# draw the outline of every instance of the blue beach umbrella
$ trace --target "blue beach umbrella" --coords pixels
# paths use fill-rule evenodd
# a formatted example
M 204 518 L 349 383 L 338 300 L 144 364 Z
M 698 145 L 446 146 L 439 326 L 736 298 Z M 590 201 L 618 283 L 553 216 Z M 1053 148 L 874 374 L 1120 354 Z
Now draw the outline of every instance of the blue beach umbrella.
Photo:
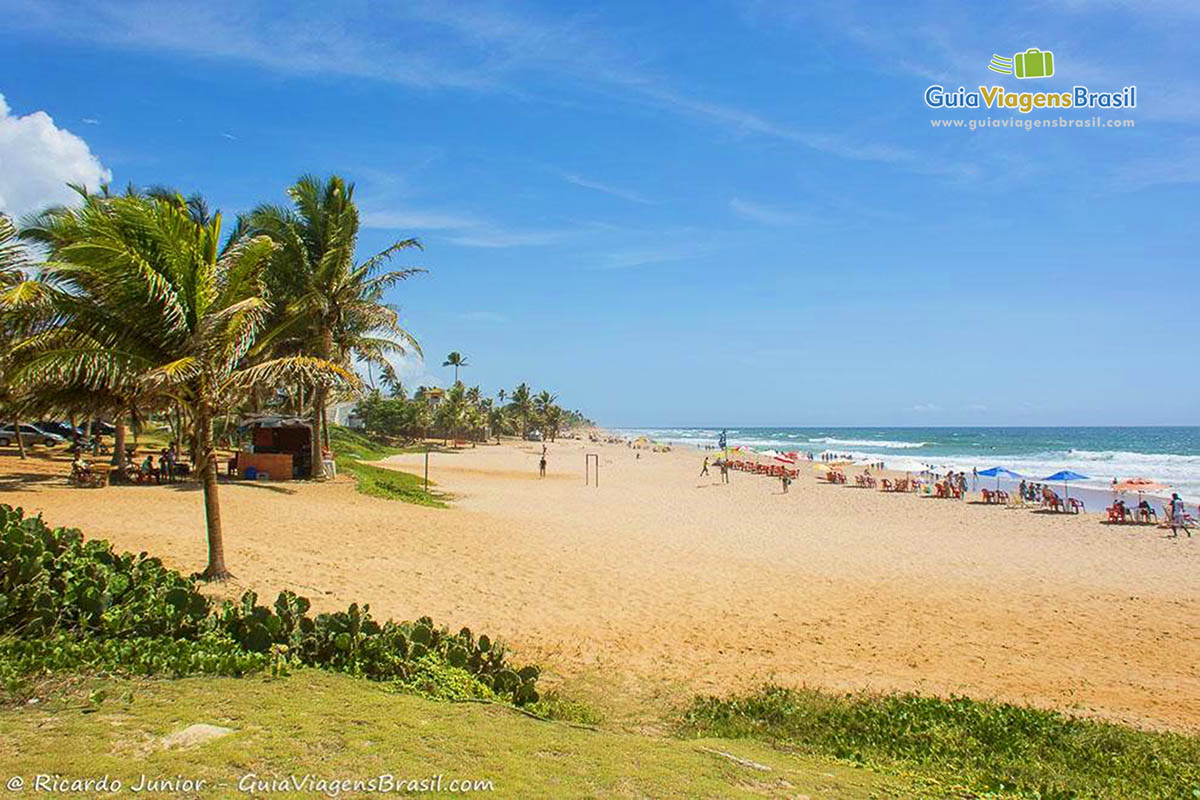
M 1089 477 L 1069 470 L 1062 470 L 1052 475 L 1042 479 L 1045 482 L 1056 482 L 1060 481 L 1064 483 L 1064 498 L 1069 498 L 1069 491 L 1068 482 L 1072 480 L 1085 480 Z
M 996 477 L 997 481 L 996 483 L 998 491 L 1001 477 L 1006 477 L 1014 479 L 1019 479 L 1024 476 L 1002 467 L 996 466 L 978 473 L 978 475 L 988 477 Z

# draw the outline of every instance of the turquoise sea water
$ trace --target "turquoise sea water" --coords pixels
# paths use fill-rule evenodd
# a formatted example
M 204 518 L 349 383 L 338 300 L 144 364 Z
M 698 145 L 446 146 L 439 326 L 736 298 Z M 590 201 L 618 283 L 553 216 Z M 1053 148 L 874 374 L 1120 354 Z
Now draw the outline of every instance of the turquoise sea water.
M 728 442 L 758 449 L 846 454 L 857 460 L 884 461 L 889 469 L 918 470 L 930 466 L 939 471 L 1002 466 L 1036 480 L 1066 468 L 1090 477 L 1080 485 L 1104 490 L 1114 478 L 1146 477 L 1170 485 L 1186 499 L 1200 501 L 1200 427 L 1086 427 L 874 428 L 728 427 Z M 627 435 L 646 435 L 658 441 L 677 443 L 716 444 L 719 428 L 638 428 L 619 431 Z

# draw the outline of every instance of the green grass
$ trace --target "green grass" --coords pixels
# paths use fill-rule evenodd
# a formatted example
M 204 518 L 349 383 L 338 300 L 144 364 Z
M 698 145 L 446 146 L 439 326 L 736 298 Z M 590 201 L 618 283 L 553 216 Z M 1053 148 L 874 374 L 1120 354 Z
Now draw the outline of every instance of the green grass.
M 423 448 L 397 448 L 377 443 L 360 433 L 344 427 L 330 426 L 330 442 L 339 472 L 351 475 L 356 479 L 357 491 L 370 496 L 439 508 L 445 508 L 445 495 L 432 490 L 434 483 L 430 482 L 431 492 L 425 493 L 423 478 L 414 474 L 378 467 L 364 462 L 381 460 L 391 455 L 409 452 L 418 452 Z
M 1129 727 L 1070 717 L 1056 712 L 958 697 L 944 699 L 912 695 L 834 694 L 767 687 L 754 694 L 736 699 L 698 698 L 688 712 L 681 732 L 686 736 L 759 739 L 806 753 L 845 759 L 879 768 L 912 771 L 949 788 L 973 794 L 999 793 L 1035 798 L 1200 798 L 1200 737 L 1143 731 Z
M 928 785 L 917 779 L 886 775 L 825 758 L 782 752 L 754 741 L 689 741 L 535 720 L 500 706 L 433 701 L 388 691 L 385 687 L 345 676 L 304 669 L 282 679 L 189 678 L 169 681 L 84 679 L 46 691 L 41 702 L 0 709 L 0 772 L 4 777 L 56 773 L 64 778 L 108 776 L 122 781 L 126 791 L 142 776 L 184 776 L 208 782 L 202 797 L 236 797 L 239 777 L 251 772 L 268 779 L 310 774 L 322 778 L 368 778 L 385 773 L 412 780 L 434 775 L 493 781 L 494 791 L 475 793 L 482 796 L 534 798 L 589 797 L 815 797 L 857 800 L 927 796 Z M 233 734 L 191 747 L 164 749 L 161 738 L 198 722 L 233 728 Z M 719 751 L 771 768 L 765 772 L 723 756 Z

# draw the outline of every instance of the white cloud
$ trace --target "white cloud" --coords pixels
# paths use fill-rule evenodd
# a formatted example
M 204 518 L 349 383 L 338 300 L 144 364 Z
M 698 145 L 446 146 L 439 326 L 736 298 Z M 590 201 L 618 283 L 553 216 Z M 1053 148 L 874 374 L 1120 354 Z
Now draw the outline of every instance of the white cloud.
M 59 36 L 213 59 L 242 59 L 289 75 L 333 75 L 380 80 L 423 89 L 454 89 L 524 98 L 549 95 L 540 87 L 548 76 L 682 117 L 703 121 L 738 135 L 774 138 L 844 159 L 886 163 L 918 172 L 973 178 L 969 167 L 931 163 L 905 148 L 859 140 L 842 134 L 793 128 L 739 107 L 710 102 L 691 89 L 681 89 L 644 68 L 645 58 L 619 37 L 589 24 L 586 17 L 551 18 L 481 3 L 437 3 L 385 4 L 378 9 L 354 6 L 330 12 L 300 5 L 284 13 L 273 7 L 218 2 L 199 9 L 189 6 L 174 13 L 159 0 L 133 0 L 84 8 L 49 0 L 30 1 L 15 18 L 22 27 L 53 31 Z M 398 29 L 411 33 L 399 44 L 386 32 Z M 592 188 L 622 197 L 610 188 L 590 181 Z
M 410 229 L 418 231 L 422 229 L 437 230 L 463 230 L 480 226 L 481 221 L 469 216 L 446 212 L 398 209 L 368 211 L 363 214 L 363 225 L 368 228 L 385 229 Z
M 0 211 L 15 217 L 37 211 L 48 205 L 71 202 L 76 194 L 65 184 L 76 183 L 95 189 L 101 183 L 111 180 L 111 172 L 103 166 L 84 140 L 65 129 L 57 127 L 51 117 L 42 110 L 21 117 L 12 114 L 4 96 L 0 94 Z
M 515 230 L 502 225 L 472 216 L 450 212 L 398 209 L 367 211 L 363 216 L 363 225 L 368 228 L 383 229 L 398 229 L 419 234 L 422 230 L 441 231 L 446 241 L 465 247 L 494 248 L 549 245 L 560 241 L 570 232 L 558 230 Z
M 775 208 L 761 204 L 743 200 L 735 197 L 729 203 L 730 209 L 741 218 L 768 225 L 785 227 L 797 225 L 811 220 L 805 215 L 798 213 Z
M 651 201 L 633 191 L 625 190 L 577 175 L 569 174 L 564 174 L 563 177 L 567 182 L 580 187 L 596 191 L 639 204 L 651 204 Z
M 419 386 L 436 387 L 442 386 L 443 380 L 439 377 L 427 372 L 425 360 L 422 356 L 412 352 L 405 354 L 387 356 L 387 359 L 395 371 L 397 376 L 407 392 L 411 395 Z
M 474 310 L 456 313 L 454 317 L 460 320 L 470 322 L 493 323 L 501 324 L 509 322 L 508 316 L 498 311 L 484 310 Z

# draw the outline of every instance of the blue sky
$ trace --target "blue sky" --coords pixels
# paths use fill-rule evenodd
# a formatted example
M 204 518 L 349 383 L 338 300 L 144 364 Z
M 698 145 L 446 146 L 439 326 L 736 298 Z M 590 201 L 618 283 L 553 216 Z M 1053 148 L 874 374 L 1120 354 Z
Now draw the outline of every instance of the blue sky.
M 771 3 L 740 0 L 682 3 L 208 3 L 199 8 L 136 2 L 77 4 L 0 0 L 5 27 L 0 67 L 0 208 L 15 214 L 52 199 L 63 179 L 164 184 L 202 192 L 228 215 L 273 200 L 300 174 L 337 172 L 354 181 L 365 216 L 364 256 L 401 237 L 418 236 L 427 249 L 406 262 L 432 270 L 393 294 L 428 357 L 402 365 L 409 381 L 450 380 L 440 361 L 452 349 L 467 354 L 466 379 L 491 391 L 523 380 L 558 391 L 563 402 L 611 425 L 1197 424 L 1200 376 L 1189 357 L 1196 334 L 1200 104 L 1194 61 L 1200 6 L 1188 2 L 1091 0 L 1014 4 Z M 1100 114 L 1135 120 L 1134 129 L 932 129 L 931 118 L 1019 118 L 1013 111 L 933 111 L 922 100 L 931 82 L 953 88 L 1000 84 L 1010 91 L 1138 88 L 1138 109 Z M 1025 82 L 987 71 L 988 60 L 1032 47 L 1054 51 L 1056 76 Z M 1031 115 L 1086 119 L 1091 112 Z

